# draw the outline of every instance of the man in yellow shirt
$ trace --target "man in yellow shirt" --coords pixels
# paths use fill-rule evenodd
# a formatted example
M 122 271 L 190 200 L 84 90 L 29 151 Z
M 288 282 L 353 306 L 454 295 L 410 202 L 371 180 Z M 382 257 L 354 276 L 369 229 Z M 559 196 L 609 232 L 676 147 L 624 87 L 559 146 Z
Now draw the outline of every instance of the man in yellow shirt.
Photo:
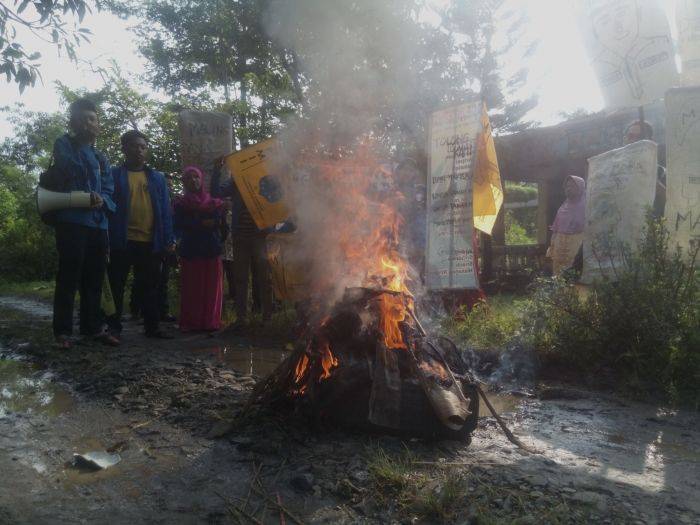
M 112 175 L 115 181 L 115 194 L 116 212 L 111 216 L 109 228 L 111 252 L 109 270 L 110 283 L 115 301 L 116 313 L 107 320 L 112 334 L 118 337 L 122 329 L 121 319 L 125 286 L 129 272 L 133 267 L 135 287 L 141 292 L 146 337 L 169 338 L 172 337 L 159 329 L 158 288 L 162 270 L 164 256 L 175 249 L 170 202 L 164 175 L 146 165 L 148 146 L 146 136 L 135 129 L 122 135 L 121 143 L 125 159 L 124 165 L 113 168 Z

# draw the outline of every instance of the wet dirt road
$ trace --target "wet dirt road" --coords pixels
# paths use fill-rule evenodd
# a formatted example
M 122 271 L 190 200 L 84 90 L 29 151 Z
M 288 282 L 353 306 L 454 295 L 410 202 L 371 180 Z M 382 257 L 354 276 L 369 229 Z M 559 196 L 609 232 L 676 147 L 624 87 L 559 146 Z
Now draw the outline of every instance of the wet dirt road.
M 253 428 L 231 428 L 232 415 L 241 408 L 256 378 L 270 371 L 284 358 L 283 343 L 262 348 L 243 339 L 220 340 L 195 335 L 156 345 L 138 336 L 138 327 L 131 327 L 122 349 L 83 348 L 66 357 L 41 347 L 32 333 L 46 329 L 47 307 L 27 300 L 0 298 L 0 437 L 0 523 L 249 523 L 246 513 L 265 523 L 280 523 L 280 508 L 265 499 L 271 496 L 304 523 L 381 523 L 406 520 L 394 508 L 375 505 L 368 490 L 371 470 L 368 449 L 378 444 L 390 451 L 408 448 L 424 463 L 447 469 L 476 473 L 497 491 L 481 492 L 480 485 L 474 485 L 473 499 L 465 499 L 462 521 L 473 519 L 475 503 L 483 502 L 498 522 L 549 522 L 541 517 L 548 508 L 562 505 L 571 510 L 571 521 L 621 523 L 700 523 L 700 419 L 697 414 L 630 402 L 599 394 L 550 385 L 536 389 L 537 397 L 492 396 L 509 425 L 523 441 L 543 451 L 540 455 L 527 454 L 510 445 L 490 417 L 483 417 L 470 446 L 447 442 L 435 444 L 328 432 L 316 435 L 273 422 Z M 120 455 L 121 462 L 106 471 L 86 472 L 70 465 L 74 453 L 106 450 Z M 255 481 L 265 490 L 253 490 Z

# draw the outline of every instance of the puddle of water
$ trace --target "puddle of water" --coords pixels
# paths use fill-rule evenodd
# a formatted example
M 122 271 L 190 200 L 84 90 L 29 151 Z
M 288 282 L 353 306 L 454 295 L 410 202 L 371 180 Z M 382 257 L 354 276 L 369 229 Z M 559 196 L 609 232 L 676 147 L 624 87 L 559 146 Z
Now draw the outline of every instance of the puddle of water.
M 6 307 L 21 311 L 28 314 L 44 318 L 51 317 L 53 312 L 51 305 L 46 303 L 29 299 L 18 297 L 0 297 L 0 306 Z
M 518 409 L 522 402 L 522 398 L 507 394 L 499 394 L 486 391 L 486 396 L 498 415 L 505 413 L 514 412 Z M 479 417 L 492 417 L 491 413 L 481 397 L 479 397 Z
M 0 359 L 0 418 L 6 417 L 12 412 L 43 414 L 54 416 L 67 412 L 73 407 L 74 401 L 71 395 L 67 390 L 52 382 L 50 373 L 42 371 L 28 363 L 11 359 Z
M 668 459 L 676 461 L 681 461 L 700 462 L 700 452 L 697 450 L 692 450 L 688 447 L 680 444 L 661 441 L 657 441 L 651 444 Z
M 263 377 L 274 371 L 281 362 L 288 356 L 287 352 L 276 349 L 255 348 L 233 347 L 225 346 L 221 347 L 208 348 L 199 350 L 213 356 L 218 361 L 244 374 L 253 375 Z

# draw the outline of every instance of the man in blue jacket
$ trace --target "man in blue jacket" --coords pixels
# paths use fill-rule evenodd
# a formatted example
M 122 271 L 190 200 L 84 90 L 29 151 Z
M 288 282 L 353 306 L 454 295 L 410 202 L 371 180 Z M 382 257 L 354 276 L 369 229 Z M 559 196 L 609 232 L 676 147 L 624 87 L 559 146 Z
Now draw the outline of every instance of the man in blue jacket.
M 83 191 L 91 193 L 91 206 L 87 208 L 72 208 L 55 211 L 55 231 L 58 256 L 58 269 L 54 294 L 53 331 L 58 345 L 67 349 L 72 346 L 73 311 L 76 291 L 80 289 L 80 334 L 110 345 L 119 343 L 108 334 L 101 332 L 100 301 L 108 248 L 108 213 L 114 212 L 115 206 L 112 199 L 113 183 L 108 160 L 94 145 L 100 130 L 96 105 L 88 99 L 78 99 L 69 106 L 69 124 L 70 132 L 58 138 L 54 144 L 53 163 L 65 178 L 66 191 Z
M 122 329 L 121 319 L 125 286 L 129 272 L 133 266 L 135 284 L 140 287 L 146 337 L 169 339 L 173 336 L 159 330 L 158 291 L 164 256 L 174 251 L 174 238 L 169 194 L 164 175 L 146 165 L 148 146 L 147 137 L 137 130 L 131 130 L 121 136 L 121 145 L 125 158 L 124 165 L 112 168 L 112 176 L 114 180 L 114 201 L 117 206 L 109 224 L 111 254 L 110 255 L 109 278 L 117 312 L 107 320 L 112 334 L 118 336 Z

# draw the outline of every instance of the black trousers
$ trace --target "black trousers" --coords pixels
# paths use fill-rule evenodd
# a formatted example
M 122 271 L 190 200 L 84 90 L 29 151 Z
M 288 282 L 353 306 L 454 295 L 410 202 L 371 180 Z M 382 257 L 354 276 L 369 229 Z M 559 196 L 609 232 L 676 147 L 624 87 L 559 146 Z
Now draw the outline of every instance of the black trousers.
M 100 301 L 106 264 L 107 246 L 107 231 L 69 223 L 59 223 L 55 225 L 56 246 L 58 253 L 58 269 L 54 294 L 53 331 L 55 336 L 72 336 L 73 314 L 76 290 L 80 292 L 80 333 L 84 335 L 95 335 L 101 331 Z
M 270 270 L 267 255 L 266 241 L 264 237 L 246 237 L 233 235 L 234 259 L 235 302 L 238 321 L 247 318 L 248 292 L 249 276 L 253 273 L 253 283 L 259 288 L 262 310 L 264 318 L 270 318 L 272 311 L 272 289 L 270 277 Z
M 161 321 L 170 314 L 168 287 L 170 275 L 170 267 L 177 267 L 177 261 L 173 253 L 172 257 L 166 257 L 162 263 L 157 293 L 158 310 Z M 140 317 L 142 313 L 143 298 L 142 298 L 144 286 L 134 278 L 131 289 L 129 309 L 133 317 Z
M 120 333 L 122 329 L 121 318 L 123 310 L 124 294 L 126 283 L 130 271 L 133 267 L 135 285 L 139 289 L 146 333 L 152 333 L 158 330 L 159 319 L 158 304 L 158 285 L 160 281 L 162 268 L 162 258 L 160 254 L 153 254 L 151 243 L 128 241 L 125 250 L 112 251 L 110 255 L 110 262 L 108 270 L 110 284 L 115 303 L 116 313 L 108 318 L 108 324 L 112 332 Z

